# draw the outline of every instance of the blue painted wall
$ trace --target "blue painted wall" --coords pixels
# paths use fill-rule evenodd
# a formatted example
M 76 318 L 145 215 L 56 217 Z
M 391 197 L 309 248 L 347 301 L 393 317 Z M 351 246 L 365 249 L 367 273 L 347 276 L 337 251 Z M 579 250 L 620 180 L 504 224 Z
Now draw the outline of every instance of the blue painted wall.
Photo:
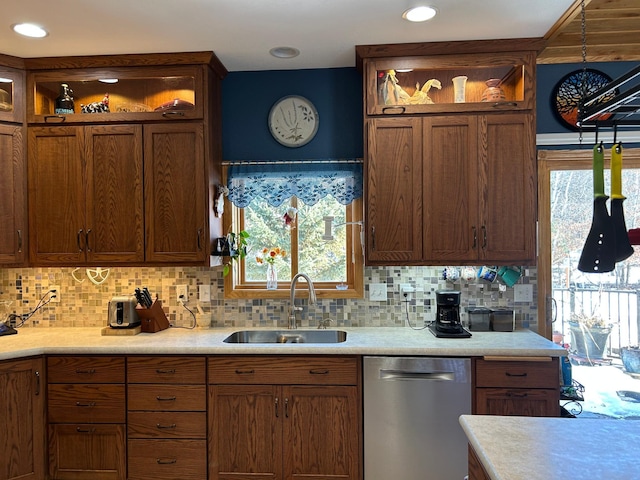
M 230 72 L 222 82 L 223 154 L 223 160 L 279 160 L 346 158 L 360 158 L 363 154 L 363 122 L 362 77 L 355 68 L 338 68 L 334 69 L 320 69 L 248 72 Z M 319 129 L 313 140 L 304 146 L 293 148 L 284 147 L 272 137 L 268 129 L 267 120 L 272 105 L 280 98 L 292 94 L 303 95 L 315 105 L 319 116 Z
M 363 157 L 363 120 L 362 77 L 355 68 L 244 72 L 232 72 L 224 79 L 222 89 L 223 121 L 223 160 L 283 160 Z M 318 111 L 320 120 L 318 134 L 309 144 L 297 148 L 286 148 L 273 139 L 267 127 L 267 118 L 272 105 L 280 98 L 292 94 L 302 95 L 312 101 Z M 570 131 L 557 120 L 551 109 L 551 94 L 556 83 L 567 73 L 582 69 L 582 64 L 538 65 L 537 70 L 537 133 L 558 133 Z M 587 66 L 603 71 L 614 79 L 636 66 L 634 62 L 591 63 Z

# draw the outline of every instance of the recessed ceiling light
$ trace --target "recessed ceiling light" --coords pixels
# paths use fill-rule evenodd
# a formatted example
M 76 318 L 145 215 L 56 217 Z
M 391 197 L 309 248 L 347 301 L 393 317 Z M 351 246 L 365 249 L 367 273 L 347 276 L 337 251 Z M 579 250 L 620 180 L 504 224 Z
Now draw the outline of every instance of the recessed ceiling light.
M 429 20 L 435 16 L 437 12 L 435 8 L 428 6 L 419 6 L 407 10 L 403 13 L 402 17 L 407 20 L 413 22 L 423 22 Z
M 291 47 L 286 47 L 277 47 L 273 48 L 268 52 L 273 56 L 279 58 L 292 58 L 296 57 L 301 53 L 298 49 Z
M 17 33 L 24 36 L 36 38 L 40 38 L 44 37 L 48 35 L 47 31 L 41 27 L 37 25 L 28 23 L 23 23 L 19 24 L 16 24 L 11 27 Z

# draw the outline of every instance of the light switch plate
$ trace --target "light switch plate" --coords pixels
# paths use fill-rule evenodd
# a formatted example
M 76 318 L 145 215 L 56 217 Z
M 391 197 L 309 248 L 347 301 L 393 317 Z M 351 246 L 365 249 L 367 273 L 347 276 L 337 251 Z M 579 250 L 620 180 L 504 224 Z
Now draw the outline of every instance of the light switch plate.
M 533 285 L 529 284 L 516 284 L 514 287 L 514 302 L 533 302 Z
M 370 283 L 369 286 L 369 300 L 374 301 L 387 301 L 387 283 Z
M 209 285 L 204 285 L 204 284 L 198 286 L 199 300 L 199 302 L 210 302 L 211 300 L 211 286 Z

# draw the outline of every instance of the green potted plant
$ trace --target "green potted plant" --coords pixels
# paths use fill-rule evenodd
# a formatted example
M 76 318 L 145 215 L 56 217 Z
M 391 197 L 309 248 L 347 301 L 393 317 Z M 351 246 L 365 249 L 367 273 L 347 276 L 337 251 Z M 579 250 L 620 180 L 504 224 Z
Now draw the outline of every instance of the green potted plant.
M 612 325 L 604 320 L 601 315 L 597 313 L 587 314 L 582 312 L 573 314 L 569 322 L 571 338 L 571 346 L 577 355 L 589 359 L 603 359 L 607 342 L 612 329 Z
M 245 258 L 247 254 L 248 239 L 250 236 L 248 232 L 242 229 L 239 233 L 229 232 L 226 237 L 226 240 L 228 251 L 229 262 L 225 263 L 223 269 L 223 276 L 227 276 L 231 272 L 233 260 L 238 262 Z

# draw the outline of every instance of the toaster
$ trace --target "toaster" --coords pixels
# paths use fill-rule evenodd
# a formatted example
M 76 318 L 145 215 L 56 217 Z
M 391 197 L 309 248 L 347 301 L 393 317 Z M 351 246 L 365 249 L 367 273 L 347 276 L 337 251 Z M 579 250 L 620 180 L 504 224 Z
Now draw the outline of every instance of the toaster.
M 109 326 L 113 328 L 132 328 L 140 325 L 141 321 L 138 316 L 136 309 L 137 301 L 134 296 L 116 296 L 111 299 L 109 303 L 108 316 Z

